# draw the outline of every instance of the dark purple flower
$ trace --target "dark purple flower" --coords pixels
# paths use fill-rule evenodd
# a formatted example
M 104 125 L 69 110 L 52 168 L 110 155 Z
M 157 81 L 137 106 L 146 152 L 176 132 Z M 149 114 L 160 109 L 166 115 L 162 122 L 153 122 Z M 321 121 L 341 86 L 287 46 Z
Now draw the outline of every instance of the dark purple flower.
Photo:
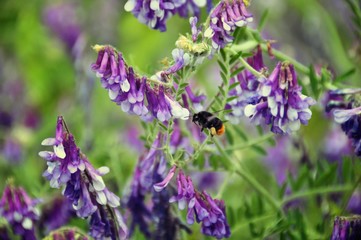
M 312 113 L 309 108 L 312 105 L 316 102 L 311 98 L 306 96 L 301 93 L 301 87 L 298 85 L 296 73 L 293 65 L 286 62 L 282 63 L 278 63 L 276 67 L 269 77 L 261 82 L 259 88 L 259 93 L 262 97 L 257 103 L 249 104 L 245 107 L 245 115 L 257 123 L 263 118 L 266 124 L 270 124 L 272 132 L 280 134 L 285 133 L 290 133 L 299 129 L 301 124 L 306 125 L 311 117 Z
M 336 217 L 334 222 L 334 226 L 331 238 L 331 240 L 356 240 L 361 238 L 361 220 L 359 216 L 354 216 L 356 217 Z
M 259 84 L 264 80 L 259 79 L 246 69 L 230 79 L 230 84 L 239 83 L 236 87 L 229 91 L 229 97 L 235 98 L 226 105 L 226 109 L 232 109 L 232 112 L 230 114 L 226 115 L 226 119 L 230 121 L 234 124 L 240 123 L 241 118 L 244 114 L 244 108 L 249 104 L 255 104 L 259 102 L 261 98 L 261 96 L 258 91 Z M 256 70 L 260 72 L 264 72 L 267 68 L 263 65 L 262 51 L 260 47 L 258 47 L 257 52 L 251 57 L 247 59 L 248 64 Z
M 360 93 L 361 89 L 343 89 L 341 90 L 330 91 L 329 93 L 335 100 L 330 101 L 327 105 L 327 110 L 332 111 L 336 122 L 340 124 L 342 129 L 347 136 L 351 141 L 352 144 L 355 149 L 354 153 L 358 156 L 361 156 L 361 119 L 360 110 L 361 108 L 357 100 L 357 95 Z
M 11 127 L 13 124 L 13 117 L 9 112 L 3 111 L 0 110 L 0 129 L 2 128 L 6 129 L 11 128 Z
M 195 190 L 191 179 L 189 176 L 185 176 L 180 170 L 177 178 L 178 194 L 170 199 L 170 202 L 174 202 L 177 201 L 179 209 L 182 210 L 187 206 L 187 223 L 192 224 L 196 221 L 202 224 L 202 233 L 206 235 L 215 237 L 219 239 L 222 238 L 228 238 L 230 235 L 230 229 L 228 225 L 226 217 L 225 212 L 224 202 L 222 200 L 212 199 L 205 191 L 201 192 Z
M 203 94 L 196 96 L 191 89 L 190 85 L 185 88 L 186 92 L 186 95 L 192 104 L 195 111 L 195 112 L 199 112 L 203 110 L 204 110 L 203 107 L 204 101 L 206 100 L 206 96 Z
M 34 228 L 35 223 L 39 219 L 39 215 L 38 211 L 35 207 L 39 202 L 39 200 L 30 198 L 22 187 L 16 187 L 9 183 L 5 188 L 2 197 L 0 201 L 0 216 L 6 219 L 10 225 L 14 233 L 21 236 L 23 239 L 32 240 L 36 240 Z
M 39 219 L 40 224 L 39 224 L 46 234 L 47 234 L 51 231 L 59 228 L 67 224 L 70 219 L 71 218 L 75 216 L 75 212 L 73 209 L 72 204 L 70 200 L 65 198 L 62 196 L 57 196 L 48 203 L 44 205 L 41 212 L 42 212 L 40 220 Z
M 92 166 L 86 157 L 76 145 L 73 135 L 69 132 L 65 125 L 64 121 L 62 117 L 58 117 L 56 129 L 56 137 L 45 139 L 41 144 L 46 145 L 53 146 L 55 152 L 43 151 L 38 154 L 47 161 L 48 169 L 44 172 L 44 176 L 50 181 L 50 185 L 55 188 L 64 187 L 63 195 L 67 197 L 72 203 L 73 207 L 79 217 L 86 218 L 90 217 L 91 231 L 92 236 L 97 239 L 101 239 L 105 237 L 109 237 L 122 236 L 126 229 L 122 229 L 123 226 L 113 218 L 108 220 L 108 217 L 117 217 L 107 212 L 114 211 L 120 204 L 120 199 L 106 188 L 105 184 L 101 176 L 109 172 L 108 167 L 103 167 L 96 169 Z M 103 226 L 100 230 L 99 225 Z M 96 228 L 93 224 L 97 224 Z
M 129 236 L 131 236 L 134 231 L 136 226 L 139 226 L 139 230 L 148 238 L 152 237 L 149 229 L 148 222 L 152 220 L 152 215 L 150 209 L 146 206 L 145 199 L 146 195 L 151 192 L 153 184 L 153 178 L 154 172 L 159 172 L 159 174 L 163 174 L 165 162 L 163 154 L 161 150 L 159 150 L 163 137 L 160 133 L 153 143 L 146 156 L 145 157 L 141 157 L 136 167 L 131 185 L 131 190 L 129 194 L 124 201 L 126 206 L 129 210 L 131 212 L 132 220 L 129 230 Z M 163 161 L 157 164 L 157 159 Z
M 246 7 L 246 1 L 242 0 L 235 0 L 233 1 L 223 0 L 210 12 L 210 21 L 209 26 L 204 33 L 205 37 L 212 39 L 212 47 L 216 50 L 224 48 L 226 44 L 232 42 L 233 38 L 232 34 L 236 27 L 242 27 L 253 21 L 253 16 L 247 12 Z

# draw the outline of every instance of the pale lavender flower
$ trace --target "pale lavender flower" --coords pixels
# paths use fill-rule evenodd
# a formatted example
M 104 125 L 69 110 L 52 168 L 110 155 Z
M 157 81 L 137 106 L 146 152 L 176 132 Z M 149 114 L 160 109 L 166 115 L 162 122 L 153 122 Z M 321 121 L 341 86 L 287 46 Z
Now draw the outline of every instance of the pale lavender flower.
M 232 42 L 233 38 L 232 33 L 235 31 L 236 27 L 242 27 L 253 21 L 252 15 L 248 13 L 245 2 L 242 0 L 237 0 L 231 1 L 223 0 L 210 12 L 210 21 L 209 26 L 206 30 L 204 35 L 212 40 L 212 46 L 215 50 L 219 50 L 220 48 L 224 48 L 228 43 Z
M 36 206 L 39 202 L 39 200 L 30 198 L 22 187 L 16 187 L 9 183 L 5 188 L 2 197 L 0 201 L 0 216 L 5 218 L 8 222 L 12 229 L 15 234 L 20 235 L 23 239 L 32 240 L 36 240 L 35 232 L 34 227 L 39 218 L 39 214 Z
M 301 124 L 307 125 L 308 121 L 311 117 L 312 113 L 309 108 L 316 102 L 311 98 L 306 96 L 301 93 L 301 87 L 298 85 L 296 73 L 293 65 L 286 62 L 279 62 L 274 70 L 268 78 L 269 79 L 264 79 L 259 88 L 259 93 L 262 97 L 257 104 L 250 104 L 245 107 L 245 115 L 257 123 L 263 118 L 266 124 L 270 124 L 272 132 L 280 134 L 293 132 L 298 130 Z
M 169 183 L 170 181 L 173 177 L 177 168 L 177 167 L 175 164 L 170 170 L 168 174 L 162 181 L 157 183 L 153 185 L 155 191 L 158 192 L 162 191 Z
M 7 137 L 5 140 L 2 151 L 2 153 L 7 162 L 11 164 L 17 164 L 21 162 L 22 158 L 22 148 L 20 143 L 15 139 L 11 137 Z
M 122 236 L 126 229 L 115 220 L 115 215 L 110 215 L 113 219 L 108 219 L 109 215 L 109 211 L 114 211 L 120 204 L 120 199 L 106 188 L 105 184 L 101 176 L 109 172 L 108 167 L 103 167 L 96 169 L 92 166 L 86 157 L 76 145 L 73 135 L 67 129 L 62 117 L 58 117 L 56 129 L 56 137 L 46 139 L 41 143 L 44 145 L 53 146 L 55 152 L 43 151 L 38 154 L 47 161 L 48 169 L 44 172 L 44 176 L 50 181 L 50 185 L 55 188 L 64 187 L 63 195 L 67 197 L 72 203 L 73 207 L 79 217 L 86 218 L 90 217 L 90 227 L 92 236 L 97 239 L 101 239 L 108 237 Z M 98 228 L 101 224 L 102 228 Z
M 329 161 L 333 162 L 342 160 L 343 157 L 351 154 L 352 152 L 352 146 L 351 142 L 338 126 L 334 125 L 333 125 L 326 136 L 324 142 L 324 146 L 322 151 L 325 156 Z
M 163 72 L 168 75 L 171 74 L 172 74 L 183 68 L 189 64 L 190 62 L 190 58 L 191 58 L 189 54 L 184 52 L 182 49 L 175 48 L 174 50 L 173 48 L 172 54 L 174 62 L 174 64 L 166 70 Z
M 197 42 L 196 41 L 200 32 L 198 28 L 197 27 L 198 18 L 196 17 L 191 17 L 190 19 L 189 17 L 189 22 L 191 26 L 191 30 L 192 38 L 193 42 Z
M 206 96 L 203 94 L 201 94 L 196 96 L 191 89 L 190 85 L 185 88 L 186 92 L 186 96 L 192 104 L 194 109 L 197 112 L 199 112 L 205 109 L 203 109 L 204 101 L 206 100 Z M 183 98 L 184 102 L 185 102 L 189 103 L 186 100 L 186 98 Z

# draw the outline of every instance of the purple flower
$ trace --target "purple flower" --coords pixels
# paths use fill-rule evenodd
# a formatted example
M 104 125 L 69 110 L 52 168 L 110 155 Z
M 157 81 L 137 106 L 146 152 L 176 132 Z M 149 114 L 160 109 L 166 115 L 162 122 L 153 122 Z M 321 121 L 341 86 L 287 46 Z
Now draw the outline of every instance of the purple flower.
M 22 159 L 22 148 L 19 142 L 16 140 L 10 137 L 7 137 L 5 140 L 4 145 L 2 151 L 2 153 L 4 157 L 7 161 L 8 163 L 15 164 L 20 163 Z
M 30 198 L 22 187 L 16 187 L 9 183 L 5 188 L 2 197 L 0 201 L 0 216 L 5 218 L 10 225 L 14 233 L 21 236 L 24 239 L 32 240 L 36 240 L 34 225 L 39 218 L 39 214 L 37 209 L 35 208 L 39 201 L 40 200 L 32 199 Z
M 146 77 L 139 78 L 132 68 L 127 66 L 121 54 L 116 52 L 114 48 L 110 46 L 100 46 L 98 45 L 93 48 L 98 52 L 98 57 L 95 63 L 91 67 L 101 79 L 102 87 L 108 90 L 110 99 L 119 105 L 124 112 L 137 115 L 143 118 L 149 120 L 152 116 L 163 122 L 168 120 L 172 117 L 184 119 L 188 119 L 189 115 L 189 111 L 182 107 L 167 94 L 166 95 L 164 87 L 158 85 L 151 87 L 147 81 Z M 172 73 L 186 64 L 185 55 L 180 50 L 174 53 L 175 59 L 175 64 L 169 69 L 169 73 Z
M 245 115 L 257 123 L 263 118 L 266 124 L 270 124 L 272 132 L 280 134 L 285 133 L 290 133 L 299 129 L 301 124 L 306 125 L 311 117 L 312 113 L 309 108 L 312 105 L 316 102 L 311 98 L 306 96 L 301 93 L 301 88 L 298 84 L 296 74 L 293 65 L 286 62 L 278 63 L 276 67 L 269 77 L 261 82 L 258 90 L 260 95 L 262 96 L 257 103 L 249 104 L 246 106 L 244 111 Z
M 182 210 L 187 206 L 187 223 L 192 225 L 195 221 L 195 219 L 198 223 L 202 222 L 202 233 L 208 236 L 212 236 L 218 238 L 228 238 L 230 235 L 230 229 L 228 225 L 226 217 L 225 212 L 224 202 L 216 199 L 212 199 L 205 191 L 201 192 L 201 193 L 195 190 L 191 179 L 189 176 L 185 176 L 180 170 L 177 178 L 178 192 L 177 196 L 172 197 L 169 201 L 173 202 L 177 201 L 179 209 Z
M 150 28 L 162 31 L 166 31 L 166 21 L 173 15 L 177 13 L 182 17 L 195 16 L 199 17 L 200 13 L 200 8 L 206 6 L 212 4 L 203 0 L 177 0 L 173 1 L 167 0 L 128 0 L 123 8 L 128 12 L 132 12 L 133 14 L 141 23 L 146 24 Z
M 187 97 L 193 105 L 194 110 L 197 112 L 199 112 L 203 110 L 203 106 L 205 99 L 206 101 L 206 96 L 203 94 L 196 96 L 191 89 L 190 85 L 185 88 L 186 92 L 185 98 L 184 96 L 183 98 L 184 102 L 187 102 L 188 105 Z
M 280 186 L 285 182 L 289 173 L 290 173 L 294 176 L 296 173 L 296 166 L 292 158 L 294 158 L 295 154 L 295 149 L 293 148 L 292 139 L 287 136 L 283 136 L 278 138 L 275 146 L 267 149 L 267 155 L 264 159 L 264 161 L 268 167 L 272 170 L 275 176 L 277 182 Z
M 45 139 L 41 144 L 46 145 L 53 146 L 55 152 L 43 151 L 38 154 L 47 161 L 48 169 L 44 172 L 44 176 L 50 181 L 50 185 L 55 188 L 64 187 L 63 195 L 67 197 L 71 202 L 78 216 L 84 218 L 90 217 L 91 231 L 92 236 L 97 239 L 101 239 L 105 237 L 110 237 L 121 236 L 125 230 L 115 223 L 120 223 L 114 219 L 108 219 L 110 208 L 113 212 L 120 204 L 119 198 L 107 189 L 101 176 L 109 172 L 108 167 L 102 167 L 96 170 L 90 163 L 86 157 L 76 145 L 73 135 L 67 129 L 62 117 L 58 117 L 56 129 L 56 137 Z M 113 213 L 110 217 L 116 217 Z M 100 230 L 99 223 L 102 227 Z M 98 225 L 95 228 L 94 224 Z
M 146 156 L 145 157 L 141 157 L 136 167 L 131 185 L 131 190 L 129 194 L 124 201 L 127 207 L 131 213 L 132 221 L 129 230 L 129 236 L 131 236 L 134 231 L 136 226 L 139 226 L 139 230 L 148 238 L 152 237 L 149 229 L 148 222 L 151 220 L 152 216 L 150 209 L 146 206 L 145 201 L 146 194 L 151 192 L 153 184 L 153 177 L 156 172 L 161 175 L 162 175 L 165 169 L 164 165 L 166 164 L 162 151 L 158 149 L 161 147 L 161 142 L 163 138 L 163 135 L 159 134 L 153 143 Z M 157 160 L 158 158 L 160 161 L 157 165 Z
M 189 20 L 191 27 L 192 38 L 193 42 L 197 42 L 196 41 L 200 32 L 198 28 L 197 27 L 198 18 L 196 17 L 192 17 L 190 18 L 189 19 Z
M 357 95 L 360 91 L 360 89 L 345 89 L 341 90 L 331 91 L 329 93 L 334 100 L 330 100 L 325 110 L 332 111 L 335 118 L 335 121 L 341 124 L 341 127 L 344 132 L 351 141 L 352 144 L 355 149 L 354 153 L 358 156 L 361 156 L 361 122 L 360 107 L 357 100 Z
M 332 127 L 325 138 L 324 142 L 323 153 L 327 159 L 328 160 L 332 162 L 337 161 L 341 161 L 342 159 L 345 155 L 349 155 L 352 153 L 352 149 L 351 142 L 348 138 L 342 131 L 340 128 L 335 125 L 332 126 Z
M 331 240 L 353 240 L 360 239 L 361 237 L 361 220 L 359 216 L 354 216 L 356 217 L 336 217 L 334 222 L 334 226 L 331 238 Z
M 43 17 L 45 23 L 64 43 L 69 50 L 76 54 L 74 51 L 74 48 L 82 35 L 80 26 L 76 17 L 75 6 L 72 4 L 60 4 L 54 5 L 49 6 L 44 10 Z
M 210 12 L 210 21 L 209 26 L 204 33 L 205 37 L 212 39 L 212 46 L 215 50 L 219 50 L 220 48 L 224 48 L 226 44 L 232 42 L 233 38 L 232 34 L 236 27 L 242 27 L 253 21 L 252 15 L 248 13 L 246 9 L 246 5 L 244 0 L 239 0 L 229 1 L 223 0 Z
M 168 174 L 162 181 L 157 183 L 153 185 L 155 191 L 158 192 L 162 191 L 169 183 L 172 178 L 174 175 L 177 168 L 177 167 L 175 164 L 170 170 Z
M 361 194 L 360 190 L 356 190 L 352 195 L 349 200 L 347 207 L 348 211 L 353 214 L 357 214 L 360 215 L 361 213 Z
M 43 228 L 44 229 L 46 234 L 47 234 L 51 231 L 67 224 L 71 217 L 75 216 L 75 212 L 73 209 L 72 204 L 70 200 L 65 198 L 62 196 L 58 196 L 51 200 L 52 201 L 47 204 L 46 203 L 42 209 L 42 212 L 40 220 L 39 220 L 41 228 Z
M 259 102 L 261 98 L 261 96 L 257 90 L 259 86 L 263 79 L 259 79 L 255 76 L 248 70 L 244 70 L 238 74 L 234 77 L 230 79 L 230 84 L 239 83 L 236 87 L 229 91 L 229 96 L 234 99 L 226 105 L 226 109 L 232 109 L 232 112 L 230 114 L 226 115 L 226 119 L 230 121 L 234 124 L 240 123 L 241 118 L 244 114 L 245 107 L 249 104 L 255 104 Z M 256 70 L 261 72 L 266 71 L 267 68 L 263 65 L 262 51 L 259 46 L 254 56 L 247 59 L 248 64 Z
M 174 50 L 173 48 L 172 54 L 174 62 L 174 64 L 166 70 L 163 72 L 168 75 L 171 74 L 172 74 L 183 68 L 189 64 L 190 62 L 190 56 L 187 52 L 186 54 L 182 49 L 175 48 Z

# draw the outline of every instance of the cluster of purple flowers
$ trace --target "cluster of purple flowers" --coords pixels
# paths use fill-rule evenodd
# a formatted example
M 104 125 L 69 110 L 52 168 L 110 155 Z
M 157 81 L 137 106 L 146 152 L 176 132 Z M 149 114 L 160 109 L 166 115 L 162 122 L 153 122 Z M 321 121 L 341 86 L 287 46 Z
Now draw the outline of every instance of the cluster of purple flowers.
M 178 202 L 179 209 L 182 210 L 187 206 L 187 223 L 192 224 L 196 221 L 201 224 L 201 230 L 203 234 L 215 237 L 218 239 L 230 237 L 230 229 L 226 217 L 224 202 L 223 200 L 214 199 L 205 191 L 199 192 L 195 189 L 192 181 L 189 176 L 185 176 L 182 170 L 180 170 L 177 177 L 177 182 L 178 194 L 170 198 L 169 202 Z M 173 166 L 163 181 L 154 185 L 154 189 L 159 192 L 163 190 L 168 184 L 171 179 L 175 174 L 176 166 Z
M 201 0 L 178 0 L 174 1 L 168 0 L 128 0 L 124 6 L 125 10 L 132 13 L 141 23 L 146 24 L 149 28 L 156 29 L 162 31 L 166 31 L 166 21 L 173 15 L 178 13 L 180 16 L 185 18 L 189 16 L 200 16 L 200 8 L 208 5 L 207 9 L 210 9 L 211 1 Z
M 246 6 L 248 6 L 248 1 L 242 0 L 234 0 L 230 1 L 226 0 L 222 0 L 210 13 L 210 18 L 209 27 L 205 31 L 204 35 L 212 40 L 212 47 L 217 50 L 225 47 L 225 45 L 233 41 L 232 33 L 235 31 L 236 27 L 242 27 L 253 21 L 253 15 L 247 12 Z
M 361 156 L 361 109 L 360 104 L 358 99 L 358 95 L 361 91 L 361 89 L 345 89 L 341 90 L 335 90 L 329 92 L 329 101 L 326 107 L 326 111 L 333 111 L 334 118 L 337 123 L 341 124 L 342 129 L 350 140 L 351 140 L 352 144 L 355 149 L 355 153 L 357 156 Z
M 122 110 L 131 114 L 135 114 L 143 118 L 148 120 L 154 117 L 163 122 L 168 120 L 172 117 L 184 119 L 188 119 L 189 115 L 189 111 L 184 108 L 169 95 L 161 82 L 152 88 L 145 77 L 139 78 L 132 68 L 127 66 L 121 54 L 116 51 L 112 46 L 100 46 L 98 45 L 93 48 L 98 52 L 98 56 L 96 63 L 92 64 L 92 68 L 101 79 L 102 87 L 108 90 L 110 99 L 121 106 Z M 176 62 L 175 65 L 170 71 L 176 71 L 179 66 Z
M 31 240 L 36 240 L 34 226 L 36 222 L 39 218 L 39 212 L 35 207 L 40 201 L 36 199 L 31 199 L 22 187 L 16 187 L 9 183 L 5 188 L 2 197 L 0 201 L 0 216 L 5 218 L 10 225 L 14 233 L 21 236 L 23 240 L 24 239 Z
M 331 238 L 331 240 L 353 240 L 360 239 L 361 237 L 361 219 L 357 216 L 353 217 L 336 217 L 334 222 L 334 226 Z
M 86 157 L 76 145 L 73 135 L 67 129 L 62 117 L 58 117 L 56 129 L 56 134 L 55 138 L 48 138 L 43 141 L 41 145 L 49 146 L 53 146 L 54 152 L 46 151 L 39 152 L 39 155 L 46 160 L 48 168 L 43 174 L 50 182 L 51 187 L 55 188 L 64 187 L 63 195 L 67 197 L 72 203 L 73 207 L 79 217 L 86 218 L 90 217 L 90 228 L 91 236 L 97 239 L 102 239 L 105 237 L 113 237 L 118 236 L 123 237 L 127 230 L 119 214 L 116 214 L 116 209 L 120 204 L 120 200 L 117 196 L 107 189 L 101 175 L 105 174 L 110 170 L 106 167 L 102 167 L 96 170 L 90 163 Z
M 226 116 L 227 120 L 234 124 L 238 124 L 240 121 L 242 116 L 244 116 L 244 108 L 249 104 L 255 104 L 260 101 L 261 96 L 257 90 L 260 84 L 260 82 L 256 76 L 252 74 L 249 70 L 246 69 L 230 79 L 230 84 L 233 84 L 239 81 L 239 85 L 229 91 L 229 97 L 235 98 L 227 104 L 225 109 L 232 109 L 232 112 Z M 248 64 L 252 67 L 259 72 L 266 72 L 267 69 L 263 62 L 262 54 L 262 50 L 258 46 L 257 52 L 251 57 L 247 59 Z
M 271 131 L 278 134 L 289 133 L 299 130 L 301 124 L 306 125 L 311 117 L 312 113 L 309 108 L 316 102 L 313 99 L 302 94 L 302 88 L 298 85 L 296 73 L 293 65 L 287 62 L 279 62 L 268 78 L 259 78 L 260 83 L 257 89 L 259 96 L 258 98 L 252 99 L 252 103 L 248 104 L 244 109 L 245 116 L 251 118 L 253 122 L 259 123 L 262 118 L 265 123 L 271 125 Z

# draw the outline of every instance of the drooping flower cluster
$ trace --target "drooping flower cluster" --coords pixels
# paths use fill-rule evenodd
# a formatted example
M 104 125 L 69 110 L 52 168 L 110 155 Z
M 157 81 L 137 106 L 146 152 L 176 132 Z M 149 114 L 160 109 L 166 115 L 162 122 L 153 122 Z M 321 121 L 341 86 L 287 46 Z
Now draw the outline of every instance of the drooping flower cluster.
M 361 237 L 361 219 L 357 216 L 353 217 L 336 217 L 334 222 L 334 226 L 331 238 L 331 240 L 353 240 L 360 239 Z
M 151 218 L 151 212 L 149 208 L 145 205 L 145 195 L 151 191 L 153 172 L 155 171 L 160 172 L 164 171 L 166 163 L 162 153 L 159 149 L 161 146 L 162 135 L 159 134 L 156 139 L 155 139 L 146 156 L 141 158 L 140 159 L 133 175 L 133 179 L 131 185 L 131 190 L 129 195 L 125 200 L 125 204 L 129 210 L 132 214 L 132 221 L 129 230 L 130 237 L 138 224 L 140 230 L 147 238 L 151 237 L 151 233 L 148 226 L 148 222 Z M 161 160 L 160 165 L 156 165 L 157 160 Z
M 168 0 L 128 0 L 124 7 L 125 10 L 132 13 L 141 23 L 146 24 L 149 28 L 156 29 L 162 31 L 166 31 L 166 21 L 173 15 L 178 13 L 180 16 L 185 18 L 189 16 L 200 16 L 200 8 L 201 8 L 207 5 L 210 6 L 212 2 L 204 0 L 178 0 L 174 1 Z
M 332 111 L 336 122 L 340 124 L 342 129 L 351 141 L 355 151 L 354 151 L 357 156 L 361 156 L 361 105 L 359 100 L 359 94 L 361 93 L 361 89 L 345 89 L 339 90 L 330 91 L 329 94 L 330 95 L 328 104 L 325 111 Z
M 244 108 L 249 104 L 257 104 L 260 100 L 261 96 L 257 90 L 259 86 L 262 79 L 259 80 L 256 76 L 252 74 L 247 68 L 229 80 L 231 85 L 239 82 L 239 85 L 229 91 L 229 97 L 235 98 L 226 105 L 226 109 L 232 109 L 232 112 L 225 116 L 227 120 L 234 124 L 238 124 L 240 121 L 242 116 L 244 116 Z M 257 52 L 251 57 L 247 59 L 248 64 L 252 67 L 259 72 L 263 72 L 267 71 L 267 69 L 263 62 L 262 51 L 260 47 L 258 47 Z
M 171 116 L 176 118 L 187 119 L 189 116 L 189 111 L 184 108 L 169 95 L 167 94 L 166 89 L 162 86 L 162 82 L 158 85 L 151 87 L 146 77 L 139 78 L 132 68 L 127 66 L 120 52 L 119 54 L 112 46 L 100 46 L 98 45 L 93 48 L 98 52 L 98 57 L 95 64 L 94 62 L 91 67 L 101 79 L 102 86 L 108 91 L 110 99 L 121 106 L 122 110 L 131 114 L 135 114 L 144 118 L 147 119 L 154 117 L 163 122 L 169 120 Z M 170 71 L 175 71 L 183 64 L 179 65 L 177 61 Z M 183 61 L 183 58 L 176 58 L 180 61 Z
M 206 30 L 204 35 L 212 40 L 212 47 L 216 50 L 220 49 L 225 47 L 225 45 L 233 41 L 232 33 L 235 31 L 236 27 L 242 27 L 253 21 L 253 15 L 247 12 L 246 6 L 248 6 L 248 1 L 244 0 L 234 0 L 230 1 L 226 0 L 222 0 L 210 13 L 210 19 L 209 26 Z
M 35 207 L 40 201 L 36 199 L 31 199 L 22 187 L 15 187 L 10 182 L 5 188 L 2 197 L 0 201 L 0 216 L 6 219 L 11 227 L 14 233 L 21 236 L 23 240 L 24 239 L 31 240 L 36 240 L 34 226 L 39 217 L 38 211 Z
M 311 98 L 306 96 L 301 93 L 302 88 L 298 85 L 296 73 L 293 65 L 286 62 L 279 62 L 271 74 L 267 79 L 262 78 L 257 91 L 261 97 L 258 101 L 247 105 L 244 110 L 245 116 L 251 118 L 254 122 L 259 123 L 262 118 L 267 125 L 271 125 L 271 131 L 279 134 L 290 133 L 299 129 L 301 124 L 306 125 L 311 117 L 312 113 L 309 108 L 316 102 Z
M 54 152 L 46 151 L 39 152 L 39 155 L 46 160 L 48 168 L 43 174 L 50 182 L 51 187 L 55 188 L 64 187 L 63 195 L 67 197 L 72 203 L 73 207 L 79 217 L 86 218 L 90 217 L 90 228 L 91 236 L 97 239 L 102 239 L 105 237 L 116 237 L 114 236 L 124 237 L 126 230 L 121 218 L 115 215 L 116 207 L 120 206 L 120 200 L 117 196 L 107 189 L 101 175 L 105 174 L 110 170 L 106 167 L 102 167 L 96 170 L 90 163 L 86 157 L 76 145 L 73 135 L 67 129 L 62 117 L 58 117 L 56 129 L 56 134 L 55 138 L 48 138 L 43 141 L 41 145 L 49 146 L 53 146 Z
M 178 194 L 170 198 L 169 202 L 178 202 L 178 206 L 181 211 L 187 207 L 187 223 L 192 224 L 196 221 L 201 224 L 201 230 L 203 234 L 215 237 L 218 239 L 230 237 L 230 229 L 226 217 L 224 202 L 223 200 L 214 199 L 205 191 L 199 192 L 194 188 L 192 180 L 189 176 L 185 176 L 182 170 L 180 170 L 177 177 L 177 182 Z M 168 184 L 171 179 L 174 175 L 176 168 L 177 167 L 173 166 L 165 179 L 161 182 L 153 186 L 156 191 L 162 191 Z

